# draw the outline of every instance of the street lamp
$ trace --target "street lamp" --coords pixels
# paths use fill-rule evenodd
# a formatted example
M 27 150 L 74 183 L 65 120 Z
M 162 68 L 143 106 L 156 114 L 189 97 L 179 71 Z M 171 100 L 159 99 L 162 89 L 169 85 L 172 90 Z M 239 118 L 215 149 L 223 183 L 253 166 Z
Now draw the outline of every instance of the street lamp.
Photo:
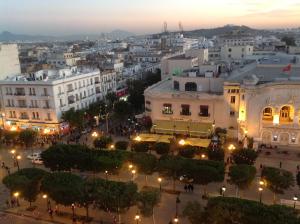
M 20 169 L 19 164 L 19 160 L 21 160 L 21 156 L 19 155 L 18 155 L 15 160 L 16 162 L 16 164 L 19 172 Z
M 186 143 L 184 139 L 181 139 L 178 143 L 180 144 L 178 145 L 184 146 Z
M 175 222 L 173 223 L 179 223 L 179 220 L 177 216 L 176 216 L 173 221 Z
M 134 218 L 137 224 L 139 223 L 140 219 L 140 215 L 138 213 L 134 216 L 136 217 Z
M 262 196 L 263 188 L 261 187 L 258 188 L 259 192 L 259 202 L 262 203 Z
M 114 144 L 111 144 L 110 147 L 111 151 L 112 150 L 115 148 Z
M 142 141 L 141 140 L 141 137 L 139 135 L 135 137 L 134 140 L 138 142 Z
M 131 172 L 132 174 L 132 182 L 134 179 L 134 177 L 136 173 L 136 170 L 133 169 Z
M 73 202 L 71 206 L 72 210 L 72 218 L 74 221 L 75 215 L 75 204 Z
M 203 153 L 201 156 L 202 159 L 205 159 L 206 157 L 205 153 L 204 155 Z
M 15 192 L 13 195 L 16 199 L 17 206 L 20 206 L 18 198 L 19 198 L 20 194 L 19 192 Z
M 132 163 L 131 165 L 130 163 L 128 167 L 130 168 L 128 169 L 130 169 L 134 168 L 133 167 Z
M 45 199 L 46 199 L 47 211 L 51 209 L 51 206 L 50 199 L 49 199 L 47 194 L 43 194 L 42 198 Z
M 162 189 L 161 183 L 162 181 L 162 178 L 160 177 L 157 179 L 159 183 L 160 193 Z
M 229 152 L 230 151 L 233 151 L 237 148 L 232 144 L 231 143 L 228 147 Z
M 106 180 L 108 180 L 108 171 L 106 169 L 105 172 Z
M 92 137 L 96 138 L 97 136 L 98 138 L 98 134 L 95 130 L 92 134 Z
M 226 187 L 224 185 L 221 189 L 222 193 L 223 198 L 224 197 L 226 189 Z
M 298 199 L 299 198 L 295 195 L 293 198 L 294 202 L 294 210 L 296 207 L 296 203 Z

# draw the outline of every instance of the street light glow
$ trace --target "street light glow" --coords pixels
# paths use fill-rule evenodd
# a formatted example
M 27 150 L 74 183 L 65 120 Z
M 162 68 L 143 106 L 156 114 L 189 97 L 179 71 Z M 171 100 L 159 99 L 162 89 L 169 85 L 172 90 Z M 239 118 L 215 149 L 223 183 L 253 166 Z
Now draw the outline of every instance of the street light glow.
M 159 184 L 160 183 L 162 182 L 162 178 L 160 176 L 158 179 Z
M 131 165 L 130 163 L 128 167 L 130 168 L 128 169 L 130 169 L 134 168 L 133 167 L 132 163 Z
M 134 174 L 136 173 L 136 170 L 133 170 L 131 171 L 133 175 Z
M 221 188 L 224 193 L 226 191 L 226 187 L 224 186 Z
M 21 158 L 21 156 L 19 154 L 16 158 L 18 159 L 16 160 L 20 160 Z
M 15 192 L 13 195 L 15 195 L 13 196 L 17 198 L 20 194 L 19 192 Z
M 10 150 L 11 154 L 15 154 L 16 152 L 16 150 L 11 150 L 11 152 Z
M 257 189 L 261 192 L 264 190 L 262 189 L 264 188 L 260 187 Z
M 204 154 L 202 154 L 201 157 L 203 159 L 207 156 Z
M 134 140 L 140 142 L 142 140 L 140 136 L 139 135 L 135 137 Z
M 135 216 L 135 220 L 139 220 L 140 218 L 140 217 L 137 213 Z
M 186 143 L 184 139 L 182 139 L 178 142 L 180 146 L 181 144 L 183 147 Z
M 98 137 L 98 134 L 95 130 L 92 134 L 92 137 Z
M 232 144 L 231 143 L 228 147 L 228 150 L 231 151 L 235 150 L 237 148 Z
M 110 149 L 114 149 L 115 148 L 114 144 L 111 144 L 110 147 Z
M 175 224 L 176 223 L 180 222 L 179 221 L 179 220 L 176 216 L 174 219 Z
M 293 198 L 294 201 L 297 201 L 298 199 L 297 195 L 296 197 L 295 195 Z
M 47 194 L 45 194 L 42 196 L 44 200 L 45 199 L 48 197 Z

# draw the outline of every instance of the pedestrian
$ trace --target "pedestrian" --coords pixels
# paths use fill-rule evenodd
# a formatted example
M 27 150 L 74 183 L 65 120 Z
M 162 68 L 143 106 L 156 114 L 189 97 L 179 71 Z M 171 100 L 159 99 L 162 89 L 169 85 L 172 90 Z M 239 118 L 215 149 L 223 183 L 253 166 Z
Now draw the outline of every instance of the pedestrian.
M 5 164 L 6 163 L 2 162 L 2 168 L 5 168 Z
M 51 208 L 47 211 L 49 212 L 49 216 L 50 216 L 52 220 L 53 216 L 53 210 Z
M 187 185 L 185 183 L 184 189 L 186 193 L 187 191 Z
M 279 167 L 282 168 L 282 162 L 280 160 Z
M 12 197 L 11 202 L 11 206 L 12 208 L 15 207 L 15 201 Z
M 297 171 L 299 171 L 299 165 L 297 165 Z
M 190 192 L 192 188 L 190 183 L 188 186 L 188 191 Z
M 260 169 L 264 168 L 263 167 L 262 163 L 261 165 L 260 163 Z
M 193 183 L 191 186 L 191 190 L 193 193 L 194 188 Z
M 10 169 L 7 165 L 5 168 L 7 171 L 8 175 L 10 175 Z

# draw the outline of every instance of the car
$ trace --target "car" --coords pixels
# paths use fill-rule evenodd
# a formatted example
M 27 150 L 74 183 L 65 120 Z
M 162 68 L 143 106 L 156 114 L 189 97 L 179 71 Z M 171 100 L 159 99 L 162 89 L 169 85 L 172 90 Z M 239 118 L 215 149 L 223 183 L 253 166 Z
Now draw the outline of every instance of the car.
M 183 175 L 179 177 L 179 180 L 184 183 L 191 183 L 195 180 L 194 179 L 187 175 Z
M 43 164 L 43 160 L 41 158 L 38 158 L 34 159 L 31 161 L 33 164 L 42 165 Z
M 30 154 L 26 157 L 31 160 L 38 159 L 36 158 L 41 158 L 41 152 L 36 152 L 32 154 Z

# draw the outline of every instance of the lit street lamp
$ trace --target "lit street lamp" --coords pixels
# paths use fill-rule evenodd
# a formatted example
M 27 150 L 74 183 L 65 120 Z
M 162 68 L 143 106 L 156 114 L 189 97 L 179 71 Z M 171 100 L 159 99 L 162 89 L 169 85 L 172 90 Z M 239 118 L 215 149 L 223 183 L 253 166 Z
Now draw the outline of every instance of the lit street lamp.
M 51 209 L 51 204 L 50 199 L 49 199 L 47 194 L 43 194 L 42 198 L 45 199 L 46 199 L 46 201 L 47 211 Z
M 20 193 L 19 192 L 15 192 L 13 195 L 16 199 L 17 206 L 20 206 L 19 201 L 19 199 L 18 199 L 20 195 Z
M 173 223 L 179 223 L 179 220 L 177 216 L 176 216 L 173 221 L 175 222 Z
M 131 165 L 130 163 L 128 167 L 130 168 L 128 169 L 130 169 L 134 168 L 133 167 L 132 163 Z
M 16 160 L 16 164 L 19 172 L 20 169 L 19 164 L 19 160 L 21 160 L 21 156 L 19 155 L 17 156 L 15 162 Z
M 98 136 L 98 134 L 95 130 L 92 134 L 92 137 L 97 138 Z
M 131 172 L 132 174 L 132 182 L 134 179 L 134 177 L 136 173 L 136 170 L 133 169 Z
M 158 179 L 160 191 L 161 193 L 162 187 L 161 185 L 162 179 L 160 176 Z
M 296 203 L 298 199 L 299 198 L 295 195 L 293 198 L 294 202 L 294 210 L 296 207 Z
M 134 218 L 136 222 L 136 224 L 138 224 L 140 220 L 140 215 L 138 213 L 134 216 L 136 217 Z
M 72 210 L 72 218 L 74 221 L 75 215 L 75 204 L 73 202 L 71 206 Z
M 258 188 L 259 192 L 259 202 L 262 203 L 262 196 L 263 188 L 261 187 Z
M 180 144 L 178 145 L 184 146 L 186 143 L 184 139 L 181 139 L 178 143 Z
M 226 187 L 224 185 L 221 189 L 222 193 L 223 198 L 225 195 Z
M 108 180 L 108 171 L 106 169 L 105 172 L 106 180 Z

